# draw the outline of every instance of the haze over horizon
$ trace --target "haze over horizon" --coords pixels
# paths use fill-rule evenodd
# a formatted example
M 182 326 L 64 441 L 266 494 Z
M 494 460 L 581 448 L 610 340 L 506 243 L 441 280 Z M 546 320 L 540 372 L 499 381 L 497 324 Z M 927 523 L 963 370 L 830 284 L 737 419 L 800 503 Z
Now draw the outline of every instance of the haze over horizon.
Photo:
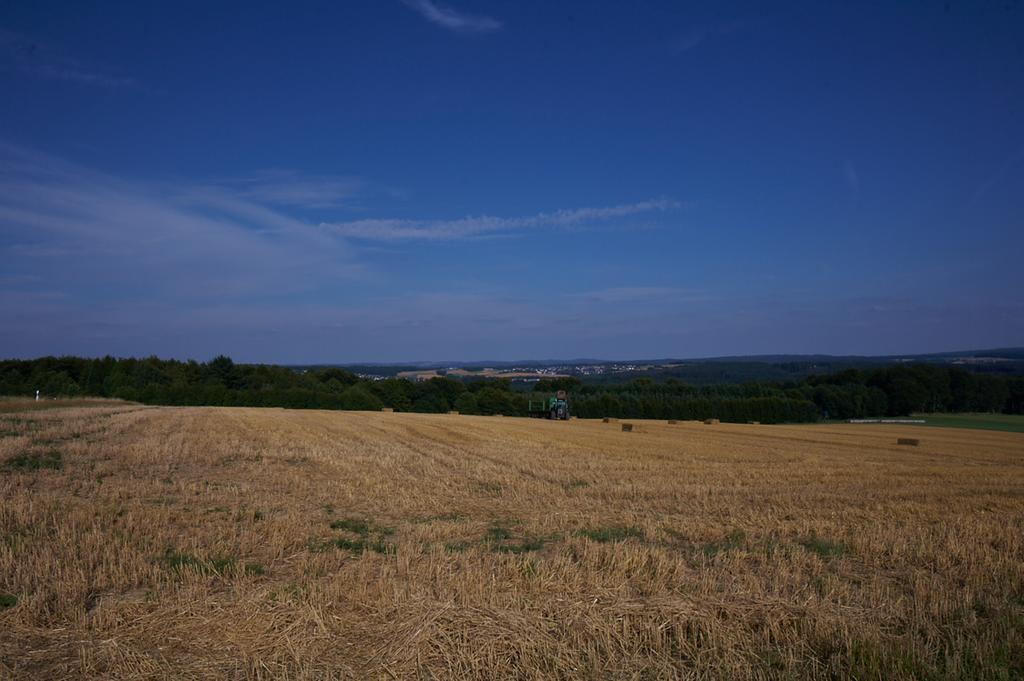
M 0 359 L 54 354 L 148 356 L 297 364 L 546 358 L 687 358 L 775 354 L 891 355 L 1024 346 L 1024 6 L 1017 2 L 793 3 L 767 9 L 757 2 L 685 7 L 677 3 L 557 3 L 392 1 L 253 7 L 246 3 L 91 4 L 39 1 L 0 8 Z

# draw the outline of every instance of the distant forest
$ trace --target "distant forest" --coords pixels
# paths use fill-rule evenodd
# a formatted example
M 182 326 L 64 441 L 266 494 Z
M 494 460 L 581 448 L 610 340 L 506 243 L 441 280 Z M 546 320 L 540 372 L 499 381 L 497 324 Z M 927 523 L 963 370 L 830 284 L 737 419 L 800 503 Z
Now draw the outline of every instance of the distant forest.
M 976 374 L 957 367 L 921 364 L 865 369 L 848 369 L 824 376 L 813 376 L 791 381 L 767 381 L 697 386 L 671 378 L 660 382 L 645 376 L 617 384 L 584 384 L 576 378 L 560 378 L 525 384 L 493 379 L 462 381 L 444 377 L 415 382 L 402 379 L 368 380 L 338 367 L 297 369 L 270 365 L 238 364 L 221 355 L 206 363 L 176 360 L 55 357 L 0 361 L 0 395 L 33 396 L 38 389 L 44 397 L 69 396 L 112 397 L 154 405 L 208 405 L 360 410 L 379 410 L 386 407 L 399 411 L 524 416 L 531 392 L 569 391 L 572 413 L 582 418 L 604 417 L 670 419 L 719 419 L 733 422 L 758 421 L 772 423 L 905 415 L 917 412 L 981 412 L 1024 413 L 1024 377 Z

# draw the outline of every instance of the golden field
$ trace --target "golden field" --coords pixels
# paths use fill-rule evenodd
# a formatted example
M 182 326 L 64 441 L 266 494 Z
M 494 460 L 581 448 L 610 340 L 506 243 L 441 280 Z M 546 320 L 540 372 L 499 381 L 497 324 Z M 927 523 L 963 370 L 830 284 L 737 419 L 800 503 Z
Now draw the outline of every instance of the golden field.
M 1024 434 L 873 425 L 769 426 L 636 421 L 632 434 L 613 423 L 435 415 L 210 408 L 153 408 L 101 405 L 0 415 L 0 678 L 595 679 L 836 679 L 1012 679 L 1024 676 Z M 897 437 L 920 438 L 920 447 L 896 446 Z

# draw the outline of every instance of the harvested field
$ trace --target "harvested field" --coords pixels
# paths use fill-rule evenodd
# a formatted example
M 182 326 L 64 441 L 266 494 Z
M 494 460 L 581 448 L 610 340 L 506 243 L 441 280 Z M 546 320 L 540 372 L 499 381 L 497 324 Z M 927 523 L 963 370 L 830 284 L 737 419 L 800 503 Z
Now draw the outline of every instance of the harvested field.
M 36 411 L 56 409 L 65 409 L 75 407 L 114 407 L 128 404 L 121 400 L 97 398 L 51 399 L 35 400 L 31 398 L 24 398 L 0 396 L 0 414 L 29 411 Z
M 648 422 L 630 434 L 595 420 L 556 421 L 440 415 L 205 408 L 144 408 L 133 404 L 0 415 L 0 677 L 27 678 L 708 678 L 904 679 L 921 678 L 1020 678 L 1024 664 L 1024 434 L 906 426 L 781 426 Z M 920 447 L 898 446 L 899 437 L 920 438 Z

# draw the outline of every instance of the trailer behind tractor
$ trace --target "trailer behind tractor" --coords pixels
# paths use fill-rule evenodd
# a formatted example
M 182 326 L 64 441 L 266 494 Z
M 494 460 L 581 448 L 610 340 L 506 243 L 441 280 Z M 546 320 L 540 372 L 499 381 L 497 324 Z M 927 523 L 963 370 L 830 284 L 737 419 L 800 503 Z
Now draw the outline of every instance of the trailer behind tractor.
M 569 405 L 566 393 L 563 389 L 553 394 L 536 399 L 530 399 L 528 403 L 528 412 L 529 416 L 537 418 L 547 418 L 553 420 L 568 420 L 570 416 Z

